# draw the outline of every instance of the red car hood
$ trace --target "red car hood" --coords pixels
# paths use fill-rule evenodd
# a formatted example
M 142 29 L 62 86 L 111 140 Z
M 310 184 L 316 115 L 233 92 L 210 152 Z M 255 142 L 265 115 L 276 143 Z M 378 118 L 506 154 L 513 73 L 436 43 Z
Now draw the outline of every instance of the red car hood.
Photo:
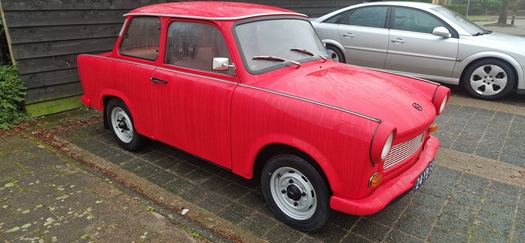
M 432 123 L 436 115 L 435 107 L 431 101 L 438 84 L 422 81 L 392 74 L 380 72 L 343 64 L 328 62 L 323 64 L 307 65 L 298 68 L 292 67 L 280 69 L 256 83 L 259 87 L 316 101 L 389 122 L 397 127 L 399 135 L 419 131 Z M 420 106 L 422 110 L 415 109 Z

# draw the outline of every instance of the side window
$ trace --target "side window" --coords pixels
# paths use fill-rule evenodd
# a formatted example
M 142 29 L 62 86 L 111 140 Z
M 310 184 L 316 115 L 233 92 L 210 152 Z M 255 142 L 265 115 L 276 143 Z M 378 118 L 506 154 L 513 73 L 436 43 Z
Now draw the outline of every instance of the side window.
M 220 31 L 212 25 L 202 23 L 180 22 L 171 22 L 168 28 L 167 46 L 165 61 L 168 64 L 208 71 L 212 71 L 212 62 L 214 57 L 222 57 L 231 58 L 225 41 Z M 236 75 L 232 67 L 227 71 L 220 71 L 232 75 Z
M 345 11 L 345 12 L 340 13 L 329 18 L 323 21 L 323 23 L 333 23 L 337 24 L 347 15 L 349 11 Z
M 387 15 L 387 6 L 375 6 L 373 7 L 365 7 L 357 9 L 352 13 L 346 16 L 341 22 L 341 24 L 353 25 L 360 26 L 368 27 L 385 28 L 386 21 Z
M 131 20 L 124 34 L 119 50 L 121 54 L 150 60 L 155 60 L 158 56 L 160 41 L 160 37 L 161 23 L 159 18 L 155 17 L 133 17 Z
M 430 14 L 425 12 L 413 9 L 405 8 L 396 8 L 394 15 L 394 29 L 425 33 L 432 33 L 434 28 L 442 26 L 446 26 L 441 20 Z

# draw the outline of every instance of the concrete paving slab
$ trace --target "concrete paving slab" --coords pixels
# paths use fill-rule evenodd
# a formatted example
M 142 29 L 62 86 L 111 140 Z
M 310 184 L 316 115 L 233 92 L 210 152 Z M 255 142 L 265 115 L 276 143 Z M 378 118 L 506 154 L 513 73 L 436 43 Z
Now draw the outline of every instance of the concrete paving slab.
M 215 234 L 199 234 L 198 226 L 186 227 L 155 211 L 155 204 L 104 176 L 76 162 L 71 158 L 31 137 L 26 134 L 0 134 L 0 175 L 4 178 L 0 180 L 0 242 L 109 242 L 110 238 L 118 242 L 143 242 L 147 241 L 208 242 L 207 238 Z M 217 237 L 219 242 L 224 242 L 221 237 Z M 207 230 L 201 232 L 212 232 Z

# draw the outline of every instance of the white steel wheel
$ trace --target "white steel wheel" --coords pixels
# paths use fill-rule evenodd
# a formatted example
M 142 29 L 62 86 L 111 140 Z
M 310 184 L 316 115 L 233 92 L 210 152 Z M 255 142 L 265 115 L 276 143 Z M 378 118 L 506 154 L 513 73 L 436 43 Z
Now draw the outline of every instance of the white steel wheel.
M 314 231 L 320 229 L 328 222 L 331 210 L 329 206 L 329 199 L 331 194 L 325 180 L 313 165 L 302 158 L 298 156 L 290 154 L 279 154 L 269 159 L 263 169 L 261 176 L 261 185 L 264 196 L 269 207 L 277 218 L 293 228 L 303 231 Z
M 132 141 L 133 137 L 133 124 L 132 124 L 130 119 L 126 112 L 121 108 L 119 107 L 115 107 L 115 108 L 111 110 L 111 127 L 114 131 L 119 140 L 120 140 L 125 143 L 129 143 Z
M 110 128 L 112 133 L 121 147 L 127 150 L 132 151 L 139 149 L 144 143 L 145 138 L 140 134 L 136 131 L 131 114 L 127 106 L 122 100 L 118 99 L 113 99 L 108 102 L 106 109 L 106 117 Z
M 289 217 L 298 220 L 305 220 L 311 217 L 315 212 L 317 204 L 316 193 L 310 181 L 299 171 L 290 167 L 282 167 L 273 172 L 270 180 L 272 197 L 281 211 Z

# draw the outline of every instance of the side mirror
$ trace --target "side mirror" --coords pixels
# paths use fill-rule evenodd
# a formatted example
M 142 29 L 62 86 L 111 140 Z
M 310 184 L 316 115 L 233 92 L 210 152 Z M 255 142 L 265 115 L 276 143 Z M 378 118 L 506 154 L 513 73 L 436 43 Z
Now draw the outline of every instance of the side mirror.
M 451 36 L 451 35 L 448 29 L 444 27 L 437 27 L 433 29 L 432 34 L 435 35 L 447 38 L 450 38 Z
M 228 68 L 234 68 L 235 70 L 235 65 L 233 64 L 229 64 L 229 58 L 221 57 L 214 57 L 212 63 L 212 70 L 217 71 L 226 71 L 230 69 Z

